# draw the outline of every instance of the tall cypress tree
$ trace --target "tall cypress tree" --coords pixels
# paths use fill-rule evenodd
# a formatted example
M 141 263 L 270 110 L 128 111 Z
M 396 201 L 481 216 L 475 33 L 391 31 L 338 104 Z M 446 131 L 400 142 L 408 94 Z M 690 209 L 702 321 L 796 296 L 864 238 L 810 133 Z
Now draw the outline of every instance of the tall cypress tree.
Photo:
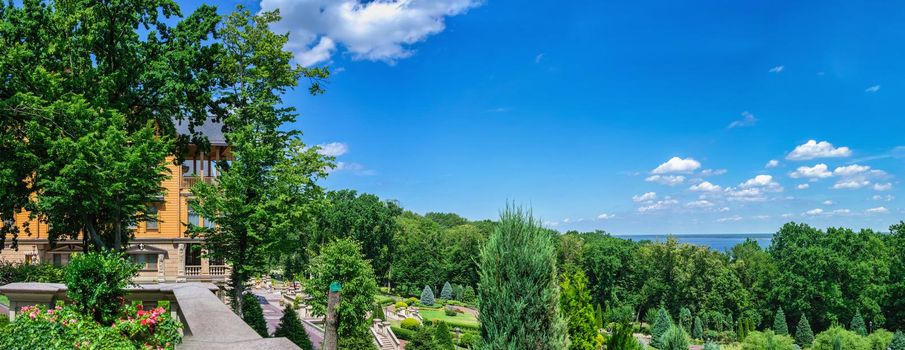
M 703 339 L 704 335 L 702 321 L 700 317 L 696 316 L 694 318 L 692 330 L 692 337 L 696 339 Z
M 814 339 L 814 335 L 813 333 L 806 315 L 802 314 L 798 324 L 796 330 L 795 338 L 798 345 L 803 348 L 808 347 L 813 343 Z
M 595 316 L 596 324 L 596 328 L 599 329 L 605 328 L 604 320 L 605 318 L 602 309 L 601 305 L 599 303 L 596 305 Z
M 597 348 L 596 339 L 598 333 L 595 325 L 596 321 L 592 307 L 590 302 L 591 298 L 590 293 L 587 287 L 587 278 L 582 270 L 576 269 L 575 273 L 571 275 L 565 274 L 561 283 L 561 296 L 560 300 L 562 313 L 566 318 L 570 343 L 569 350 L 594 350 Z
M 290 306 L 285 308 L 281 321 L 274 334 L 274 337 L 285 337 L 304 350 L 313 350 L 313 345 L 308 335 L 295 310 Z
M 479 348 L 488 350 L 507 349 L 561 350 L 567 348 L 566 326 L 559 307 L 559 293 L 554 234 L 542 228 L 538 221 L 522 210 L 507 207 L 482 250 L 480 258 L 480 282 L 478 290 L 482 342 Z
M 773 328 L 775 334 L 780 335 L 788 335 L 789 333 L 785 315 L 783 309 L 780 307 L 777 312 L 774 319 Z
M 245 293 L 242 297 L 243 312 L 242 317 L 247 324 L 260 335 L 265 338 L 269 336 L 262 309 L 259 301 L 256 296 L 250 293 Z
M 691 330 L 692 322 L 692 316 L 690 311 L 688 308 L 682 307 L 679 313 L 679 325 L 687 332 Z
M 865 323 L 860 311 L 857 311 L 851 322 L 850 326 L 850 330 L 862 336 L 867 336 L 867 331 Z
M 450 334 L 449 328 L 445 322 L 439 321 L 436 325 L 434 332 L 434 341 L 438 349 L 445 350 L 452 350 L 455 348 L 451 333 Z
M 665 333 L 666 334 L 673 325 L 672 320 L 666 310 L 661 306 L 658 312 L 657 318 L 651 329 L 651 345 L 659 349 L 663 346 L 661 339 Z

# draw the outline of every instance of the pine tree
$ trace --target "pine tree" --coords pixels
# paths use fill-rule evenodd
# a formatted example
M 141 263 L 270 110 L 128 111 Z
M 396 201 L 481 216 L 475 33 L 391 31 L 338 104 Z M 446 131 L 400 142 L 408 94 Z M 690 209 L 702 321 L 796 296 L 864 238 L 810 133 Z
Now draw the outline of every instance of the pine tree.
M 812 344 L 814 339 L 814 335 L 808 321 L 806 315 L 802 314 L 801 318 L 797 326 L 795 336 L 796 342 L 799 346 L 803 348 L 808 347 Z
M 295 310 L 291 306 L 285 308 L 281 321 L 274 334 L 274 337 L 285 337 L 304 350 L 313 350 L 313 345 L 308 335 Z
M 656 346 L 660 350 L 689 350 L 689 342 L 687 334 L 681 327 L 673 325 L 669 329 L 661 338 L 659 341 L 660 346 Z
M 371 320 L 378 319 L 385 320 L 386 315 L 385 314 L 383 306 L 379 304 L 375 303 L 371 312 Z
M 789 335 L 788 327 L 785 315 L 783 309 L 780 307 L 777 312 L 774 319 L 773 328 L 775 334 L 780 335 Z
M 661 305 L 661 308 L 659 309 L 657 318 L 651 329 L 651 345 L 659 349 L 662 348 L 661 338 L 669 331 L 672 326 L 673 328 L 673 323 L 669 315 L 665 309 Z
M 433 306 L 435 302 L 435 297 L 433 292 L 430 286 L 425 286 L 421 294 L 420 298 L 420 302 L 422 305 L 429 306 Z
M 899 332 L 896 332 L 890 344 L 889 345 L 889 350 L 905 350 L 905 334 L 901 331 L 897 331 Z
M 419 329 L 414 336 L 410 342 L 406 345 L 405 350 L 434 350 L 437 348 L 436 343 L 434 339 L 433 331 L 432 327 L 423 326 Z
M 471 286 L 466 286 L 463 291 L 463 296 L 461 301 L 468 302 L 472 302 L 474 301 L 476 296 L 474 288 Z
M 447 300 L 452 299 L 453 294 L 452 292 L 452 288 L 449 282 L 445 282 L 441 290 L 440 297 L 441 299 L 445 299 Z
M 851 322 L 850 326 L 850 330 L 862 336 L 867 336 L 867 331 L 865 323 L 860 311 L 857 311 Z
M 519 209 L 507 208 L 482 249 L 480 259 L 480 282 L 478 290 L 478 305 L 480 310 L 481 340 L 480 349 L 512 349 L 561 350 L 568 347 L 566 325 L 560 310 L 556 250 L 553 233 L 546 231 L 536 219 Z
M 687 332 L 691 330 L 692 322 L 692 316 L 690 310 L 684 307 L 680 309 L 679 316 L 679 325 Z
M 454 350 L 455 346 L 449 329 L 446 323 L 440 320 L 436 325 L 434 333 L 434 342 L 436 345 L 437 349 L 446 350 Z
M 747 331 L 746 320 L 742 318 L 740 318 L 738 322 L 738 333 L 737 331 L 738 341 L 740 342 L 744 340 L 747 334 Z
M 595 325 L 597 322 L 590 301 L 591 299 L 590 292 L 587 287 L 587 279 L 584 272 L 577 268 L 573 275 L 564 275 L 561 284 L 561 295 L 560 300 L 562 313 L 566 316 L 569 339 L 570 341 L 569 349 L 574 350 L 594 350 L 597 348 L 596 343 L 597 329 Z
M 243 311 L 242 318 L 250 327 L 263 337 L 268 337 L 269 335 L 261 306 L 259 301 L 255 295 L 250 293 L 244 294 L 242 303 L 243 307 Z
M 692 333 L 691 333 L 693 338 L 698 339 L 703 339 L 704 337 L 703 327 L 701 318 L 696 316 L 693 322 Z
M 606 326 L 604 323 L 604 314 L 602 310 L 601 305 L 598 303 L 596 306 L 595 314 L 596 328 L 599 329 L 605 328 Z

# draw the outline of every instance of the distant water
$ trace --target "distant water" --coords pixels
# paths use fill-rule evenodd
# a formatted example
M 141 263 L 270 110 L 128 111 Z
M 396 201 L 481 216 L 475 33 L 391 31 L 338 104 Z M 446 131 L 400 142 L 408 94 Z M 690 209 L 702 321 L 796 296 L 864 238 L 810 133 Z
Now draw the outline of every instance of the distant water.
M 679 234 L 673 235 L 678 242 L 706 246 L 714 250 L 725 252 L 729 251 L 733 246 L 744 242 L 747 238 L 754 239 L 763 248 L 769 247 L 773 234 L 767 233 L 761 233 L 757 234 Z M 667 235 L 659 234 L 638 234 L 636 235 L 613 235 L 616 237 L 638 241 L 645 241 L 662 242 L 666 240 Z

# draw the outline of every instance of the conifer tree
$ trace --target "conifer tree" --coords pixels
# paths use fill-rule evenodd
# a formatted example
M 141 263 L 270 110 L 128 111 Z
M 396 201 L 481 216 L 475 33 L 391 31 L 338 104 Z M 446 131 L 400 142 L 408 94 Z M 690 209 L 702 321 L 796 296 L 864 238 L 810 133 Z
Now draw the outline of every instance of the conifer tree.
M 796 329 L 795 338 L 798 345 L 803 348 L 808 347 L 813 343 L 814 337 L 813 333 L 806 315 L 802 314 Z
M 857 311 L 851 322 L 850 326 L 850 330 L 862 336 L 867 336 L 867 331 L 865 323 L 860 311 Z
M 712 342 L 708 342 L 704 345 L 703 350 L 721 350 L 720 346 L 717 344 Z
M 783 309 L 780 307 L 777 312 L 774 319 L 773 326 L 774 333 L 778 335 L 789 335 L 788 327 L 785 315 Z
M 440 321 L 435 325 L 434 338 L 434 342 L 437 349 L 444 350 L 454 350 L 455 348 L 451 334 L 449 328 L 445 322 Z
M 553 233 L 545 230 L 537 220 L 520 209 L 507 208 L 482 249 L 480 260 L 480 282 L 478 290 L 478 300 L 482 341 L 479 348 L 488 350 L 505 349 L 560 350 L 568 348 L 566 325 L 560 311 L 558 277 L 556 262 L 556 252 Z
M 657 318 L 651 329 L 651 345 L 659 349 L 662 348 L 661 338 L 673 327 L 673 323 L 669 315 L 665 309 L 661 306 L 658 312 Z
M 425 286 L 421 294 L 420 298 L 420 302 L 422 305 L 429 306 L 433 306 L 435 302 L 435 297 L 433 292 L 430 286 Z
M 904 335 L 902 331 L 897 331 L 899 332 L 896 332 L 889 346 L 889 350 L 905 350 L 905 333 Z
M 595 316 L 596 325 L 597 329 L 600 329 L 605 328 L 604 319 L 605 318 L 600 304 L 599 303 L 596 305 Z
M 702 321 L 700 317 L 696 316 L 694 318 L 692 330 L 692 337 L 696 339 L 703 339 L 704 335 Z
M 285 308 L 281 321 L 274 334 L 274 337 L 285 337 L 304 350 L 313 350 L 313 345 L 296 311 L 291 306 Z
M 691 330 L 692 322 L 692 316 L 690 310 L 684 307 L 680 309 L 679 316 L 679 325 L 687 332 Z
M 262 309 L 260 303 L 255 295 L 250 293 L 245 293 L 242 297 L 243 312 L 242 317 L 247 324 L 260 335 L 265 338 L 269 336 Z
M 463 296 L 461 297 L 461 301 L 468 302 L 473 302 L 476 296 L 474 289 L 472 286 L 466 286 L 463 291 Z
M 452 288 L 449 282 L 445 282 L 441 290 L 440 297 L 447 300 L 452 299 L 453 295 L 452 290 Z
M 405 350 L 433 350 L 437 349 L 437 347 L 434 338 L 433 331 L 432 327 L 423 326 L 419 329 L 414 336 L 410 342 L 406 345 Z
M 656 347 L 660 350 L 685 350 L 689 349 L 689 342 L 687 334 L 680 326 L 672 325 L 667 332 L 663 335 L 659 341 L 660 346 Z
M 598 334 L 596 326 L 597 321 L 590 303 L 591 298 L 590 293 L 587 287 L 587 279 L 584 272 L 580 269 L 576 269 L 575 273 L 571 275 L 564 275 L 561 284 L 561 296 L 560 300 L 562 313 L 566 318 L 569 338 L 570 342 L 569 349 L 574 350 L 596 350 L 596 337 Z

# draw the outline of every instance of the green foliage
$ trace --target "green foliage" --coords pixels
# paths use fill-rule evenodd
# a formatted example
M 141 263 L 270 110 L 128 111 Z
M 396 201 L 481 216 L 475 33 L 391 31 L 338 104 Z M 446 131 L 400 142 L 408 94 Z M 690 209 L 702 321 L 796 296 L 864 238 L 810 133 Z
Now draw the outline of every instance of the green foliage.
M 430 286 L 425 286 L 421 293 L 420 298 L 419 302 L 423 305 L 428 306 L 433 306 L 435 302 L 435 297 L 433 292 Z
M 400 326 L 405 329 L 412 330 L 417 330 L 421 328 L 422 327 L 421 322 L 414 318 L 407 318 L 403 320 L 402 319 Z
M 891 342 L 889 345 L 889 350 L 905 350 L 905 334 L 901 331 L 897 331 L 893 337 Z
M 446 299 L 444 300 L 452 299 L 452 288 L 448 281 L 446 282 L 445 282 L 441 290 L 441 294 L 440 295 L 441 299 Z
M 850 330 L 861 336 L 867 336 L 867 329 L 863 318 L 859 310 L 853 318 L 850 324 Z
M 395 303 L 394 306 L 397 310 L 399 309 L 403 309 L 408 308 L 408 304 L 406 302 L 402 301 L 399 301 Z
M 372 308 L 374 297 L 378 290 L 375 280 L 375 276 L 371 266 L 364 258 L 361 252 L 360 244 L 350 239 L 343 238 L 328 244 L 322 249 L 321 254 L 312 260 L 311 269 L 312 278 L 306 281 L 306 291 L 311 297 L 311 304 L 316 315 L 325 315 L 329 285 L 336 280 L 342 284 L 341 296 L 342 300 L 337 309 L 339 322 L 337 328 L 340 338 L 358 338 L 368 336 L 368 323 L 367 314 Z
M 687 333 L 680 326 L 672 325 L 666 333 L 661 336 L 658 343 L 660 346 L 656 347 L 660 350 L 687 350 L 690 346 Z
M 480 258 L 480 284 L 478 302 L 481 327 L 481 349 L 567 349 L 567 332 L 566 323 L 560 312 L 558 278 L 555 247 L 552 233 L 544 229 L 530 214 L 526 214 L 520 209 L 507 208 L 502 214 L 499 222 L 482 250 Z
M 611 336 L 605 341 L 606 349 L 611 350 L 642 350 L 643 348 L 639 340 L 634 337 L 632 324 L 617 324 L 614 328 Z
M 432 327 L 423 327 L 417 330 L 413 338 L 406 346 L 406 350 L 433 350 L 437 349 L 437 345 L 434 339 L 434 333 Z
M 450 308 L 445 308 L 444 311 L 445 315 L 448 316 L 452 317 L 457 315 L 457 313 L 454 309 Z
M 3 285 L 16 282 L 33 282 L 56 283 L 64 283 L 64 269 L 47 263 L 33 264 L 16 263 L 5 261 L 0 261 L 0 285 Z
M 462 301 L 467 302 L 474 302 L 476 297 L 476 294 L 474 290 L 475 289 L 470 286 L 465 286 L 463 294 Z
M 692 330 L 691 334 L 694 339 L 703 339 L 704 337 L 704 333 L 702 324 L 702 320 L 700 319 L 701 318 L 697 316 L 694 318 Z
M 721 350 L 720 346 L 717 344 L 713 342 L 708 342 L 704 344 L 703 350 Z
M 603 312 L 600 304 L 598 303 L 595 307 L 595 327 L 596 329 L 600 329 L 604 328 L 605 320 L 605 316 Z
M 452 350 L 455 348 L 452 336 L 449 328 L 445 322 L 440 321 L 435 324 L 434 337 L 435 347 L 436 349 L 445 350 Z
M 773 327 L 773 331 L 778 335 L 789 335 L 788 326 L 786 320 L 785 314 L 781 306 L 776 313 L 774 318 Z
M 569 341 L 569 349 L 580 350 L 593 350 L 597 348 L 596 343 L 597 329 L 593 310 L 590 302 L 591 298 L 587 286 L 587 279 L 585 275 L 581 270 L 577 270 L 573 275 L 564 274 L 560 285 L 561 293 L 560 297 L 561 311 L 566 318 Z
M 412 340 L 415 334 L 415 331 L 408 329 L 399 327 L 391 326 L 391 328 L 394 333 L 397 337 L 397 338 L 408 341 Z
M 308 335 L 295 310 L 290 307 L 284 308 L 284 313 L 278 326 L 273 335 L 275 337 L 285 337 L 304 350 L 313 350 L 313 345 Z
M 679 311 L 679 326 L 683 328 L 687 332 L 691 330 L 693 320 L 691 312 L 688 308 L 682 307 Z
M 813 343 L 812 350 L 833 350 L 840 347 L 846 350 L 869 350 L 869 343 L 866 338 L 838 326 L 834 326 L 827 330 L 818 334 Z
M 67 296 L 71 299 L 77 310 L 86 315 L 90 315 L 95 321 L 103 325 L 110 325 L 118 317 L 125 293 L 124 289 L 131 284 L 131 279 L 137 274 L 138 266 L 124 259 L 121 254 L 111 251 L 101 251 L 85 254 L 74 254 L 65 271 L 65 279 L 67 287 Z
M 377 319 L 386 320 L 386 316 L 385 311 L 382 305 L 378 303 L 374 303 L 372 308 L 371 311 L 371 320 Z
M 658 311 L 657 317 L 653 325 L 651 331 L 651 345 L 659 349 L 663 347 L 662 339 L 667 332 L 673 327 L 673 323 L 671 318 L 665 309 L 666 308 L 661 307 Z
M 890 332 L 884 329 L 878 329 L 869 335 L 867 338 L 868 345 L 870 350 L 887 350 L 894 337 L 893 333 Z
M 242 318 L 252 329 L 260 335 L 265 338 L 269 336 L 266 323 L 260 303 L 258 299 L 254 294 L 247 293 L 242 296 L 243 311 Z
M 808 347 L 813 343 L 814 337 L 813 333 L 806 315 L 802 314 L 802 315 L 796 328 L 795 339 L 797 344 L 803 348 Z
M 786 335 L 780 335 L 776 334 L 771 330 L 764 332 L 752 331 L 747 335 L 742 343 L 742 350 L 795 350 L 796 346 L 793 339 Z

